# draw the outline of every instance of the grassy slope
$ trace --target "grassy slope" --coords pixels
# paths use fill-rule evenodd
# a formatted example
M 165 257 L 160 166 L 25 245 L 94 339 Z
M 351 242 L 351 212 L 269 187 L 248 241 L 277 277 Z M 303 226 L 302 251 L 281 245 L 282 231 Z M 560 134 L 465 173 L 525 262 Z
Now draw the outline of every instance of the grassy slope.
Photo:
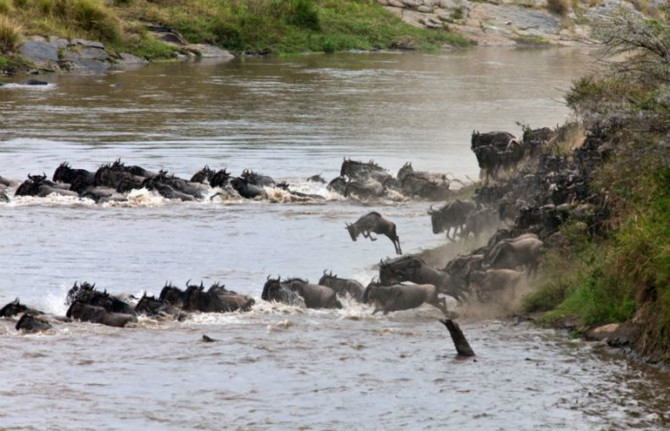
M 174 49 L 155 41 L 146 34 L 145 22 L 157 23 L 179 30 L 188 42 L 214 44 L 237 53 L 267 53 L 280 54 L 313 51 L 335 52 L 340 50 L 409 47 L 421 49 L 437 48 L 445 44 L 465 45 L 466 41 L 461 37 L 450 34 L 447 29 L 429 30 L 411 27 L 386 11 L 373 0 L 118 0 L 114 1 L 94 0 L 0 0 L 0 54 L 5 62 L 16 50 L 18 43 L 17 35 L 51 35 L 69 38 L 86 38 L 101 41 L 114 50 L 132 53 L 149 59 L 168 58 L 172 56 Z
M 590 132 L 602 137 L 612 151 L 607 163 L 595 173 L 592 190 L 608 198 L 610 215 L 604 230 L 599 235 L 590 235 L 583 223 L 569 222 L 563 227 L 562 234 L 568 241 L 564 247 L 549 251 L 537 282 L 539 290 L 525 301 L 527 311 L 550 311 L 544 315 L 544 321 L 549 323 L 573 318 L 586 327 L 607 323 L 631 320 L 641 325 L 642 335 L 636 346 L 640 352 L 670 361 L 670 147 L 667 142 L 670 131 L 670 51 L 670 23 L 666 20 L 640 20 L 624 17 L 603 34 L 605 45 L 613 54 L 625 54 L 623 62 L 612 64 L 604 73 L 582 79 L 575 83 L 567 98 L 569 104 L 582 119 Z

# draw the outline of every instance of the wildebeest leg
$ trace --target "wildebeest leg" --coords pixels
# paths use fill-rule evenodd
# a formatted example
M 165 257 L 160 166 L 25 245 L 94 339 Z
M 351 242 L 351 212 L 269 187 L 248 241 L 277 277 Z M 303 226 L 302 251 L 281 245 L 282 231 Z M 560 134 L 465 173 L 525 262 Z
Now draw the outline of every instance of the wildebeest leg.
M 440 320 L 440 322 L 443 323 L 449 332 L 456 349 L 459 356 L 465 356 L 469 357 L 476 355 L 470 346 L 462 331 L 457 323 L 450 319 Z
M 377 308 L 376 306 L 374 310 L 372 313 L 372 315 L 373 315 L 379 311 L 381 311 L 381 309 Z
M 396 252 L 398 255 L 402 255 L 402 252 L 399 239 L 393 241 L 396 251 Z
M 365 238 L 369 238 L 371 241 L 375 241 L 378 239 L 374 237 L 373 237 L 371 232 L 369 231 L 363 231 L 362 234 Z

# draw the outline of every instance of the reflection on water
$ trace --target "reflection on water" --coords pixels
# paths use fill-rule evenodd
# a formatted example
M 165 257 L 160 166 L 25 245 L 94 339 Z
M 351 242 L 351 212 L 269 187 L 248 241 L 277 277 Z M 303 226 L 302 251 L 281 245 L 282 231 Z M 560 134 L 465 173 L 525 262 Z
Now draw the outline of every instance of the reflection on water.
M 595 352 L 592 346 L 524 326 L 492 321 L 464 323 L 464 329 L 478 355 L 477 361 L 457 361 L 436 310 L 429 308 L 371 317 L 369 308 L 351 303 L 337 311 L 298 310 L 259 302 L 251 314 L 199 315 L 179 324 L 142 319 L 137 327 L 120 330 L 87 324 L 58 325 L 50 334 L 18 335 L 9 321 L 0 322 L 0 343 L 7 366 L 0 369 L 0 428 L 49 429 L 343 429 L 591 429 L 662 428 L 669 409 L 667 376 Z M 516 51 L 478 49 L 432 55 L 383 53 L 240 60 L 223 64 L 162 64 L 97 77 L 69 75 L 47 77 L 54 85 L 38 90 L 11 86 L 0 91 L 0 175 L 21 180 L 29 173 L 50 173 L 63 161 L 88 170 L 117 159 L 187 177 L 205 165 L 239 174 L 245 167 L 306 188 L 305 177 L 320 173 L 328 180 L 338 175 L 342 158 L 373 159 L 394 173 L 408 160 L 419 170 L 450 172 L 458 178 L 475 178 L 479 173 L 469 145 L 471 131 L 507 130 L 519 134 L 518 121 L 537 127 L 562 123 L 568 112 L 559 99 L 571 80 L 587 67 L 585 54 L 572 50 Z M 343 225 L 374 209 L 396 222 L 404 251 L 412 253 L 444 241 L 432 233 L 424 202 L 389 202 L 367 205 L 336 199 L 318 203 L 219 202 L 175 203 L 141 194 L 131 206 L 99 205 L 68 199 L 24 199 L 0 205 L 0 303 L 19 298 L 31 305 L 62 316 L 66 290 L 76 281 L 90 281 L 114 293 L 157 294 L 166 280 L 182 286 L 186 280 L 223 281 L 228 288 L 258 297 L 267 275 L 302 276 L 316 282 L 325 268 L 367 284 L 375 272 L 374 263 L 394 253 L 387 239 L 351 242 Z M 219 342 L 200 343 L 203 333 Z

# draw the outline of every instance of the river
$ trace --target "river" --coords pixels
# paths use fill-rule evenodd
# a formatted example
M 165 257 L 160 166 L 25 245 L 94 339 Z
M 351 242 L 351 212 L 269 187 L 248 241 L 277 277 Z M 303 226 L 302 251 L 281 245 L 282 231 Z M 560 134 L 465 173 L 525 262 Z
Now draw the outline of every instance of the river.
M 5 86 L 0 91 L 0 175 L 22 181 L 28 174 L 51 173 L 62 162 L 90 170 L 116 159 L 188 178 L 205 165 L 238 173 L 247 168 L 284 180 L 303 191 L 325 196 L 323 202 L 289 202 L 281 193 L 270 201 L 212 201 L 177 203 L 139 192 L 130 203 L 97 205 L 90 201 L 67 198 L 18 198 L 0 206 L 0 305 L 19 297 L 29 305 L 59 315 L 65 314 L 65 294 L 75 281 L 88 281 L 113 293 L 158 294 L 166 280 L 182 287 L 187 280 L 225 283 L 227 288 L 256 297 L 258 305 L 248 314 L 196 315 L 180 323 L 143 319 L 133 328 L 117 329 L 83 323 L 61 325 L 41 335 L 18 335 L 10 321 L 0 322 L 0 338 L 5 364 L 0 371 L 0 428 L 17 429 L 453 429 L 662 429 L 670 411 L 667 375 L 608 354 L 600 347 L 510 321 L 464 319 L 461 323 L 477 354 L 477 360 L 457 360 L 438 311 L 427 307 L 381 316 L 360 305 L 347 302 L 342 310 L 305 310 L 263 303 L 259 296 L 267 275 L 300 276 L 316 282 L 325 269 L 368 283 L 379 260 L 394 255 L 388 240 L 352 242 L 343 225 L 374 209 L 396 222 L 404 252 L 413 253 L 445 243 L 443 237 L 432 234 L 427 202 L 398 199 L 368 205 L 342 198 L 305 179 L 317 173 L 329 180 L 338 175 L 342 159 L 374 160 L 394 174 L 408 160 L 415 169 L 442 172 L 465 181 L 478 177 L 478 167 L 469 147 L 471 131 L 507 130 L 519 136 L 521 123 L 536 127 L 561 125 L 570 113 L 561 100 L 572 80 L 591 67 L 586 53 L 578 50 L 507 50 L 481 48 L 432 54 L 404 53 L 359 53 L 236 60 L 228 63 L 166 63 L 94 76 L 47 75 L 48 87 Z M 219 342 L 201 343 L 204 333 Z

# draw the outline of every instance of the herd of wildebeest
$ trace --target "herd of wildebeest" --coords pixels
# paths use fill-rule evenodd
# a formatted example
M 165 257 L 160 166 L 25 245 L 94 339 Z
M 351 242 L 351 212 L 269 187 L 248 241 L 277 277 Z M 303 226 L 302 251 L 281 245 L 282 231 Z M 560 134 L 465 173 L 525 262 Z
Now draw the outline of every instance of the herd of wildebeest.
M 379 261 L 379 274 L 365 287 L 355 280 L 338 277 L 326 271 L 316 285 L 300 278 L 268 277 L 261 291 L 260 299 L 309 308 L 342 308 L 342 298 L 374 305 L 373 313 L 406 310 L 429 303 L 450 317 L 445 296 L 453 297 L 459 304 L 506 302 L 520 284 L 534 276 L 544 248 L 562 246 L 560 226 L 568 218 L 581 221 L 586 230 L 599 230 L 607 217 L 607 200 L 589 187 L 592 171 L 610 154 L 598 134 L 592 131 L 575 149 L 561 145 L 573 125 L 568 124 L 562 127 L 526 130 L 520 139 L 505 132 L 473 133 L 471 144 L 481 170 L 481 180 L 471 200 L 454 199 L 447 175 L 414 171 L 408 162 L 395 177 L 375 163 L 344 160 L 340 176 L 328 183 L 328 188 L 345 196 L 368 201 L 386 197 L 392 192 L 431 201 L 447 201 L 440 208 L 428 210 L 434 234 L 445 232 L 449 241 L 466 243 L 491 228 L 498 228 L 484 245 L 452 259 L 442 268 L 433 267 L 418 255 L 407 255 Z M 71 168 L 66 162 L 59 166 L 51 179 L 32 175 L 16 188 L 14 195 L 46 196 L 55 193 L 93 199 L 100 202 L 125 199 L 130 190 L 141 188 L 152 190 L 168 198 L 187 200 L 233 196 L 254 199 L 262 198 L 268 188 L 279 187 L 301 198 L 321 199 L 292 191 L 289 184 L 276 182 L 271 178 L 247 170 L 234 179 L 225 169 L 216 171 L 206 167 L 187 181 L 162 171 L 156 173 L 118 161 L 101 167 L 95 172 Z M 51 316 L 26 306 L 17 299 L 0 310 L 0 318 L 18 318 L 15 329 L 30 332 L 48 329 L 54 324 L 75 320 L 120 327 L 137 320 L 137 315 L 181 321 L 191 313 L 244 312 L 253 309 L 256 300 L 216 283 L 207 288 L 202 284 L 187 283 L 184 290 L 167 283 L 156 297 L 145 294 L 140 298 L 112 295 L 86 282 L 74 284 L 66 297 L 67 313 L 62 317 Z M 395 224 L 375 211 L 346 226 L 354 242 L 359 235 L 374 240 L 373 233 L 388 236 L 399 256 L 402 252 Z M 17 185 L 0 177 L 3 194 Z M 309 179 L 326 183 L 319 175 Z

